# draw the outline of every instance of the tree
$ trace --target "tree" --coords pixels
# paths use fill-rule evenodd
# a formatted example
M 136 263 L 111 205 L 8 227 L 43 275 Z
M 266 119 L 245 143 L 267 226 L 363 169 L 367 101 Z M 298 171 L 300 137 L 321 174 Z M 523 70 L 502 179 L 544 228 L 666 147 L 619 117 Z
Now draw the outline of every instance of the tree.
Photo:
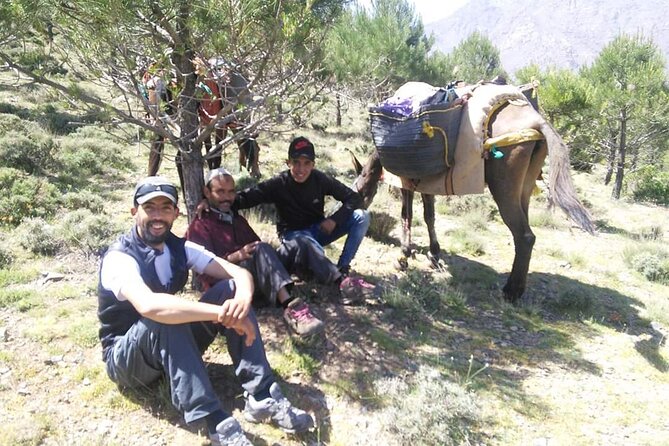
M 550 68 L 543 73 L 537 65 L 530 65 L 515 72 L 519 83 L 527 83 L 533 81 L 539 81 L 539 103 L 542 110 L 570 146 L 570 162 L 575 169 L 582 171 L 591 171 L 594 165 L 602 160 L 602 150 L 596 143 L 596 133 L 593 133 L 592 122 L 596 119 L 599 112 L 593 102 L 593 87 L 590 82 L 570 70 Z
M 607 168 L 605 183 L 608 184 L 615 175 L 611 196 L 616 199 L 620 198 L 627 170 L 635 170 L 639 165 L 656 162 L 662 159 L 659 155 L 667 149 L 666 136 L 669 132 L 667 90 L 664 59 L 661 53 L 651 40 L 640 35 L 630 36 L 622 34 L 605 47 L 592 65 L 583 70 L 582 75 L 593 87 L 593 98 L 598 112 L 597 119 L 593 120 L 593 127 L 597 128 L 598 144 L 606 150 Z
M 422 21 L 407 0 L 373 0 L 369 10 L 356 6 L 342 15 L 335 25 L 327 40 L 326 73 L 334 78 L 338 89 L 348 89 L 354 96 L 367 102 L 376 101 L 388 95 L 407 81 L 421 81 L 440 85 L 443 78 L 439 62 L 443 62 L 444 56 L 440 53 L 432 50 L 435 38 L 426 36 Z
M 470 83 L 474 83 L 483 80 L 489 80 L 498 75 L 508 79 L 508 75 L 502 67 L 499 51 L 486 36 L 476 31 L 458 45 L 449 55 L 449 64 L 452 68 L 451 79 L 463 80 Z
M 246 0 L 242 2 L 230 0 L 128 0 L 120 3 L 97 0 L 75 0 L 64 2 L 50 2 L 38 0 L 15 0 L 1 4 L 0 59 L 13 69 L 87 107 L 104 111 L 117 122 L 130 123 L 162 136 L 182 154 L 185 202 L 189 217 L 202 196 L 203 176 L 202 143 L 215 127 L 234 121 L 241 108 L 250 119 L 245 128 L 249 133 L 269 125 L 276 110 L 295 114 L 316 95 L 321 85 L 314 75 L 322 66 L 321 45 L 329 25 L 341 11 L 346 0 Z M 197 110 L 202 78 L 194 65 L 196 58 L 206 59 L 223 56 L 228 66 L 249 80 L 248 91 L 263 98 L 263 102 L 247 102 L 242 105 L 232 97 L 202 133 L 199 129 Z M 142 75 L 152 63 L 172 92 L 174 110 L 169 118 L 150 104 L 141 81 Z M 53 76 L 43 70 L 43 66 L 28 63 L 31 55 L 54 60 L 68 72 L 66 76 Z M 221 145 L 232 142 L 230 136 Z

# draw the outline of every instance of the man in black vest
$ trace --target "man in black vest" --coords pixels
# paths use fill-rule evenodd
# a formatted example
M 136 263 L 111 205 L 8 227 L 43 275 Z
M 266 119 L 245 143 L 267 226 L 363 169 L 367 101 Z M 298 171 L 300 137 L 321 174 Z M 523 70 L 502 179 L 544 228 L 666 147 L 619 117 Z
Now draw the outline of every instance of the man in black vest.
M 313 427 L 313 420 L 309 414 L 293 407 L 282 394 L 268 363 L 251 303 L 254 282 L 248 271 L 217 257 L 201 246 L 178 237 L 171 232 L 172 225 L 178 215 L 176 187 L 163 177 L 148 177 L 137 184 L 131 212 L 136 222 L 130 233 L 122 236 L 108 249 L 101 262 L 98 291 L 99 300 L 98 315 L 101 324 L 100 335 L 107 372 L 111 380 L 124 387 L 142 387 L 164 376 L 169 380 L 173 405 L 183 413 L 187 423 L 202 419 L 206 421 L 212 445 L 250 445 L 237 421 L 224 411 L 211 383 L 201 356 L 218 333 L 225 336 L 236 374 L 245 391 L 246 405 L 243 416 L 250 422 L 271 421 L 286 432 L 300 432 Z M 173 296 L 184 288 L 188 278 L 189 269 L 222 279 L 205 293 L 198 302 Z

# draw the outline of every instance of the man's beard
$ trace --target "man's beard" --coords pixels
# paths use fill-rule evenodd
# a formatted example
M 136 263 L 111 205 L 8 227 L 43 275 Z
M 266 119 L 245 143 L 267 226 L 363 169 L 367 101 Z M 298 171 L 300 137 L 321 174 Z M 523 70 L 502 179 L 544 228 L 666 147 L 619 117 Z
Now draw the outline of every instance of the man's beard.
M 154 220 L 146 223 L 142 228 L 142 240 L 149 245 L 155 245 L 163 243 L 168 237 L 172 227 L 172 224 L 167 224 L 167 222 L 162 221 L 158 220 Z M 158 235 L 153 235 L 151 232 L 150 227 L 152 223 L 156 223 L 158 222 L 166 225 L 166 230 L 162 234 Z

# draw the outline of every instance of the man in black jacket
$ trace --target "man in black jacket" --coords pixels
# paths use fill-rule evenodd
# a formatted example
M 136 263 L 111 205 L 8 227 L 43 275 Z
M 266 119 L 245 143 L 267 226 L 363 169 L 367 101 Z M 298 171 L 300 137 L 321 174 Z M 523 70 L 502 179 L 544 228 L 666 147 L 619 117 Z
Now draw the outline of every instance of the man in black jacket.
M 370 213 L 363 209 L 360 195 L 334 178 L 315 168 L 315 153 L 314 146 L 306 137 L 296 137 L 289 145 L 287 165 L 289 169 L 266 181 L 238 193 L 234 206 L 239 209 L 246 209 L 262 203 L 274 203 L 278 212 L 277 229 L 282 242 L 302 237 L 309 240 L 321 249 L 343 236 L 348 235 L 337 265 L 342 274 L 339 288 L 346 294 L 359 295 L 369 293 L 374 287 L 361 279 L 348 277 L 351 263 L 366 233 L 370 223 Z M 326 218 L 324 211 L 325 196 L 330 196 L 342 203 L 337 211 Z

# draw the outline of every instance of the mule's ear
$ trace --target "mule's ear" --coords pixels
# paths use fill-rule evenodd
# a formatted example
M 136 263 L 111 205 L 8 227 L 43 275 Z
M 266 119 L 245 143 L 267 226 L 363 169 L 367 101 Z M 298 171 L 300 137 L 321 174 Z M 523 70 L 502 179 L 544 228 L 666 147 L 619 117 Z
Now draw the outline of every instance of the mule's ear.
M 355 155 L 352 151 L 347 149 L 350 153 L 356 174 L 359 176 L 362 171 L 363 167 Z

